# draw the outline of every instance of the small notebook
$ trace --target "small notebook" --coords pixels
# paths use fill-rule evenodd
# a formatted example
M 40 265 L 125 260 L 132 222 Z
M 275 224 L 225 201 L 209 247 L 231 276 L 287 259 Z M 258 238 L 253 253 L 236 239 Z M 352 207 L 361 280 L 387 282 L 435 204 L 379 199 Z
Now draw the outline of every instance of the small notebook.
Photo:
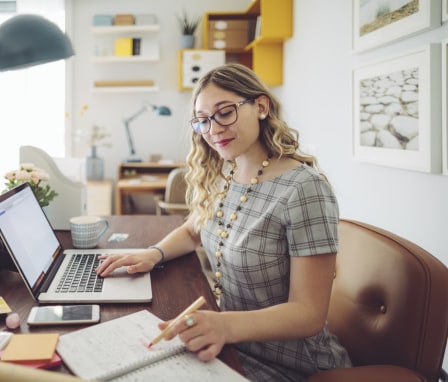
M 59 333 L 34 333 L 32 334 L 14 334 L 1 356 L 1 361 L 46 361 L 48 362 L 52 360 L 59 337 Z
M 148 382 L 152 376 L 158 381 L 226 381 L 248 381 L 245 378 L 218 359 L 205 363 L 201 361 L 193 354 L 187 351 L 178 337 L 168 341 L 162 340 L 148 350 L 148 345 L 155 336 L 160 333 L 157 325 L 161 320 L 146 309 L 138 312 L 69 333 L 61 335 L 57 347 L 57 351 L 65 364 L 74 374 L 83 379 L 122 382 Z

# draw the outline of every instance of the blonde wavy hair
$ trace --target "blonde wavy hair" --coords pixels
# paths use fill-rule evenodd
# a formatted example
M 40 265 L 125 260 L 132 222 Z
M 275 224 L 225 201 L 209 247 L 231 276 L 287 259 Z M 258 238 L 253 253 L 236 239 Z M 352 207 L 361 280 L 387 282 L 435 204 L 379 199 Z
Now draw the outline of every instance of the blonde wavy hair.
M 263 95 L 269 99 L 269 113 L 265 119 L 260 121 L 260 134 L 259 139 L 267 152 L 272 153 L 274 157 L 286 156 L 318 169 L 317 161 L 314 156 L 305 154 L 299 150 L 298 132 L 288 126 L 286 122 L 281 119 L 281 107 L 279 102 L 270 90 L 257 76 L 252 70 L 245 66 L 235 63 L 229 63 L 211 70 L 200 79 L 196 85 L 192 95 L 191 116 L 195 117 L 195 106 L 197 98 L 201 92 L 207 85 L 212 84 L 224 90 L 229 91 L 245 99 L 255 99 Z M 225 179 L 224 169 L 230 164 L 223 160 L 216 151 L 209 146 L 201 134 L 196 134 L 192 129 L 191 138 L 192 147 L 187 157 L 187 165 L 188 169 L 186 175 L 187 186 L 186 199 L 190 210 L 193 214 L 194 228 L 198 231 L 213 215 L 216 205 L 218 194 L 222 192 L 222 186 Z

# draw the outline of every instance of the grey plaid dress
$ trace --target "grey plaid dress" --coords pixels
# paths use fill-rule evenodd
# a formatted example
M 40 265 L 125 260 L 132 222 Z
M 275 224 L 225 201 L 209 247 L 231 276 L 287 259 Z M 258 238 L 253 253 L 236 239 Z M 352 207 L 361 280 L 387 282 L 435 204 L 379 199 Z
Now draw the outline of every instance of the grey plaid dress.
M 228 237 L 224 241 L 221 263 L 223 294 L 220 301 L 221 311 L 242 311 L 260 309 L 288 301 L 289 288 L 290 256 L 307 256 L 331 253 L 336 253 L 338 246 L 338 235 L 337 228 L 339 216 L 337 201 L 330 186 L 316 171 L 308 166 L 302 165 L 271 180 L 252 186 L 253 190 L 237 215 L 237 220 L 233 222 Z M 249 343 L 240 343 L 236 345 L 247 377 L 252 381 L 303 381 L 307 376 L 329 368 L 350 366 L 350 360 L 345 350 L 325 327 L 320 333 L 312 337 L 280 341 Z M 202 229 L 201 236 L 203 246 L 213 268 L 216 262 L 215 253 L 218 247 L 218 219 L 214 218 Z M 245 192 L 247 185 L 242 185 L 232 182 L 224 202 L 224 223 L 228 224 L 230 214 L 234 212 L 240 203 L 239 199 Z

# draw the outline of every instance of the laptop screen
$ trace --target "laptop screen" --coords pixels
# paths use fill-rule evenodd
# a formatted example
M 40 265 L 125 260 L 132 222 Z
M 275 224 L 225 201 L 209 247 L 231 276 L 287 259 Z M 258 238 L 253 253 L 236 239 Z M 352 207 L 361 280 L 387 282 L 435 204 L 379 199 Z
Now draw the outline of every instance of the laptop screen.
M 25 183 L 17 187 L 0 196 L 0 234 L 5 244 L 13 254 L 14 259 L 16 264 L 25 278 L 29 288 L 34 292 L 38 289 L 55 258 L 61 251 L 61 246 L 53 230 L 28 183 Z

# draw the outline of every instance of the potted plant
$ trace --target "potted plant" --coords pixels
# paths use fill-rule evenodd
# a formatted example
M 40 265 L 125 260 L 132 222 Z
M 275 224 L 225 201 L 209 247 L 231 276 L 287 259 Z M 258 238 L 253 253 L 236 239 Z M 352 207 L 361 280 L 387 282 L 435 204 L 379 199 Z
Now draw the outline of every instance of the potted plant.
M 194 33 L 199 25 L 201 18 L 199 17 L 189 18 L 186 11 L 184 10 L 181 16 L 178 15 L 178 20 L 182 35 L 181 38 L 181 47 L 184 49 L 190 49 L 194 47 L 195 39 Z
M 5 186 L 7 187 L 1 192 L 3 193 L 23 183 L 28 182 L 36 196 L 41 207 L 45 207 L 49 205 L 52 200 L 59 194 L 49 186 L 51 185 L 45 183 L 49 178 L 49 174 L 43 169 L 36 167 L 31 163 L 23 163 L 18 170 L 14 170 L 10 171 L 3 176 L 6 180 Z

